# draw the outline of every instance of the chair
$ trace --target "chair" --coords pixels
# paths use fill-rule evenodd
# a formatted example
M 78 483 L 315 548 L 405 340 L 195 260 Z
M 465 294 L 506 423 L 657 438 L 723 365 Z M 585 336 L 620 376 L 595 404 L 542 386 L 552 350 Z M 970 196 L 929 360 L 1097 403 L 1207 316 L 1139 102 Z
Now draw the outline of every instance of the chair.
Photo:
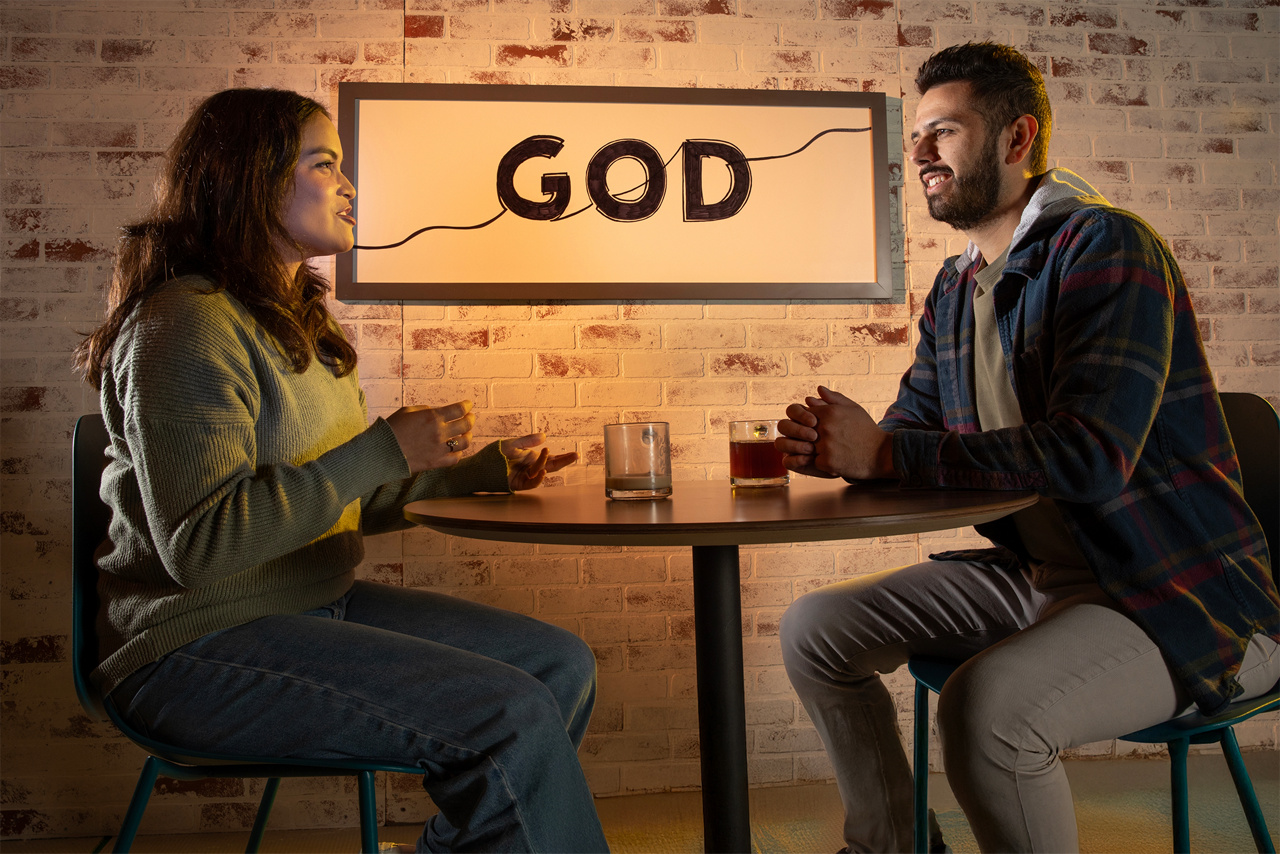
M 1120 737 L 1124 741 L 1143 743 L 1167 743 L 1171 761 L 1171 791 L 1174 852 L 1189 853 L 1190 843 L 1186 758 L 1190 744 L 1220 743 L 1258 851 L 1274 854 L 1275 850 L 1235 736 L 1232 726 L 1256 715 L 1280 707 L 1280 682 L 1268 694 L 1229 705 L 1225 711 L 1212 717 L 1194 713 Z M 1270 552 L 1273 578 L 1280 584 L 1280 468 L 1280 425 L 1275 411 L 1265 399 L 1251 393 L 1221 393 L 1220 398 L 1239 459 L 1246 500 L 1260 520 Z M 918 655 L 908 661 L 908 670 L 916 680 L 914 722 L 914 806 L 915 812 L 914 851 L 927 851 L 928 705 L 930 692 L 939 694 L 946 681 L 962 662 Z
M 357 776 L 362 850 L 368 854 L 378 851 L 378 831 L 374 777 L 376 771 L 422 775 L 424 770 L 410 766 L 359 760 L 318 760 L 251 757 L 199 752 L 176 748 L 145 737 L 120 718 L 110 704 L 106 704 L 88 677 L 98 663 L 96 630 L 98 570 L 93 555 L 98 546 L 107 536 L 111 510 L 99 498 L 99 486 L 109 439 L 100 414 L 82 415 L 74 431 L 72 473 L 73 601 L 72 658 L 75 689 L 84 709 L 96 720 L 111 720 L 121 733 L 148 753 L 113 850 L 120 853 L 129 851 L 158 775 L 184 781 L 214 778 L 267 778 L 266 784 L 246 851 L 257 852 L 282 777 Z

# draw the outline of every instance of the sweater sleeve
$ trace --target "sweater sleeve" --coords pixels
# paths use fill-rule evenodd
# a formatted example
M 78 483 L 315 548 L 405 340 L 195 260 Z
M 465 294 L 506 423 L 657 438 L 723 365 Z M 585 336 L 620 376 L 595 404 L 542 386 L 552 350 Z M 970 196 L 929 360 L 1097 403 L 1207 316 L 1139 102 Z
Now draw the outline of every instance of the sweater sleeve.
M 499 449 L 499 443 L 493 442 L 478 452 L 463 459 L 452 467 L 427 471 L 412 477 L 383 485 L 362 499 L 362 527 L 365 534 L 375 534 L 404 529 L 413 526 L 403 515 L 403 508 L 407 503 L 421 499 L 470 495 L 479 492 L 510 492 L 506 461 Z
M 317 429 L 302 413 L 287 414 L 276 423 L 263 422 L 263 384 L 288 372 L 271 342 L 229 297 L 170 287 L 146 303 L 118 342 L 112 356 L 112 383 L 122 411 L 124 440 L 136 472 L 147 528 L 166 571 L 181 586 L 196 589 L 290 553 L 325 535 L 359 507 L 352 504 L 381 484 L 407 476 L 407 466 L 389 426 L 383 420 L 365 428 L 352 391 L 348 423 L 335 418 L 318 441 L 310 434 Z M 265 430 L 279 430 L 301 450 L 288 459 L 264 459 L 259 444 Z M 314 381 L 337 389 L 340 384 L 313 360 Z
M 469 495 L 478 492 L 509 492 L 508 463 L 499 450 L 499 443 L 493 442 L 477 453 L 464 458 L 452 467 L 421 472 L 411 477 L 384 484 L 362 498 L 361 505 L 362 531 L 367 534 L 376 534 L 405 529 L 413 525 L 403 516 L 403 508 L 407 503 L 421 499 Z M 360 388 L 359 399 L 362 411 L 367 418 L 367 402 L 364 392 Z

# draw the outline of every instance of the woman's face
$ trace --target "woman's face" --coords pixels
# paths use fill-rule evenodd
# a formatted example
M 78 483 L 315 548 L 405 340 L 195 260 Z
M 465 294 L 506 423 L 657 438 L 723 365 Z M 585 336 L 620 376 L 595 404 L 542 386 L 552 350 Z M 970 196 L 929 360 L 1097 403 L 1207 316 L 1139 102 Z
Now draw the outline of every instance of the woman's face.
M 337 132 L 331 121 L 322 114 L 316 114 L 304 125 L 299 159 L 294 171 L 293 189 L 285 197 L 283 219 L 287 232 L 304 250 L 300 258 L 286 260 L 304 261 L 309 258 L 327 256 L 350 250 L 354 244 L 353 230 L 355 221 L 352 215 L 351 201 L 355 195 L 354 187 L 341 172 L 342 150 Z

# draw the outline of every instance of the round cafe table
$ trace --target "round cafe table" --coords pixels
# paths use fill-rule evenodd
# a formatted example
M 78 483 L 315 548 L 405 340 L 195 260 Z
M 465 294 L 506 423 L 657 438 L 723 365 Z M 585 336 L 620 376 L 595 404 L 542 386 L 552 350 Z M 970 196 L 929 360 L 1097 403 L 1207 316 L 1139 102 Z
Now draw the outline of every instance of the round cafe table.
M 481 539 L 533 543 L 630 546 L 690 546 L 692 550 L 698 705 L 700 733 L 705 851 L 712 852 L 750 852 L 739 562 L 739 545 L 866 538 L 958 528 L 993 520 L 1035 503 L 1035 492 L 909 489 L 882 482 L 857 484 L 793 475 L 789 487 L 735 489 L 726 481 L 677 481 L 669 499 L 616 501 L 606 498 L 602 482 L 513 493 L 415 501 L 404 507 L 405 518 L 450 535 Z

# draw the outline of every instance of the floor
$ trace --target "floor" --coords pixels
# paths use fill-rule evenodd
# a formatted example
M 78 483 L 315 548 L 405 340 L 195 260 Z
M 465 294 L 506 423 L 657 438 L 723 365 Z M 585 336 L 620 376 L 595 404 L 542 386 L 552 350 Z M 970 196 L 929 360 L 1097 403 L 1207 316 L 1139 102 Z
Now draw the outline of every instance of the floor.
M 1170 851 L 1172 846 L 1168 801 L 1168 764 L 1163 760 L 1068 761 L 1080 832 L 1080 851 L 1123 854 Z M 833 785 L 756 789 L 751 792 L 753 847 L 760 854 L 834 854 L 841 846 L 839 800 Z M 613 854 L 671 854 L 702 851 L 700 795 L 696 791 L 602 799 L 596 802 Z M 1224 762 L 1216 755 L 1190 756 L 1192 851 L 1233 854 L 1255 850 Z M 267 831 L 262 851 L 296 854 L 358 851 L 358 830 L 345 830 Z M 133 849 L 141 854 L 217 854 L 244 851 L 246 832 L 173 836 L 138 836 Z M 1264 751 L 1246 753 L 1246 762 L 1271 828 L 1273 844 L 1280 840 L 1280 752 Z M 938 814 L 947 842 L 956 854 L 978 851 L 942 775 L 933 775 L 930 802 Z M 110 839 L 0 840 L 0 850 L 8 854 L 67 854 L 110 850 Z M 393 826 L 380 830 L 383 841 L 410 841 L 417 835 L 417 827 Z

